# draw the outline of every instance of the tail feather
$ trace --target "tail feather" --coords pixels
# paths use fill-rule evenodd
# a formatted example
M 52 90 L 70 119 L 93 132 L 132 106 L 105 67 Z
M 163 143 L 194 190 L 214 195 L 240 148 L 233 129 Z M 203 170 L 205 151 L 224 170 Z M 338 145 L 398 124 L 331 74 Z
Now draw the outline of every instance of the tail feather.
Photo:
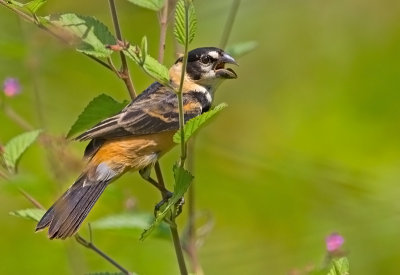
M 89 180 L 88 174 L 83 174 L 54 204 L 44 215 L 37 225 L 36 231 L 49 227 L 48 235 L 50 239 L 59 238 L 64 239 L 73 235 L 78 229 L 98 199 L 114 176 L 109 176 L 104 178 L 99 181 Z

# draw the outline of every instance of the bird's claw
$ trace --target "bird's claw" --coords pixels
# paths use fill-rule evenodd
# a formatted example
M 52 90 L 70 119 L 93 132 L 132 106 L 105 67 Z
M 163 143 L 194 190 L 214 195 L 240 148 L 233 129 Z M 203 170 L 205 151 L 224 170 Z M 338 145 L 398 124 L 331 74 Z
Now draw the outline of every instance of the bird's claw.
M 159 212 L 161 208 L 164 204 L 168 202 L 168 201 L 173 195 L 173 193 L 172 192 L 168 192 L 163 196 L 164 198 L 158 203 L 156 205 L 154 209 L 154 216 L 157 216 L 157 212 Z M 180 215 L 182 211 L 182 208 L 185 202 L 184 198 L 183 197 L 179 199 L 175 205 L 176 207 L 176 216 Z

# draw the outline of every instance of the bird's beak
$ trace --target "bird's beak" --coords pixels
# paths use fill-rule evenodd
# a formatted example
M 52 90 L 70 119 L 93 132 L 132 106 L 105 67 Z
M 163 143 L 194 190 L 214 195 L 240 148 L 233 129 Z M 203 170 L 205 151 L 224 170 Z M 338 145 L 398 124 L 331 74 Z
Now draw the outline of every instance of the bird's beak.
M 226 53 L 223 53 L 223 54 L 218 61 L 218 62 L 215 68 L 215 72 L 217 77 L 225 79 L 233 79 L 237 78 L 237 74 L 230 68 L 225 68 L 225 64 L 231 64 L 238 65 L 238 64 L 235 59 Z

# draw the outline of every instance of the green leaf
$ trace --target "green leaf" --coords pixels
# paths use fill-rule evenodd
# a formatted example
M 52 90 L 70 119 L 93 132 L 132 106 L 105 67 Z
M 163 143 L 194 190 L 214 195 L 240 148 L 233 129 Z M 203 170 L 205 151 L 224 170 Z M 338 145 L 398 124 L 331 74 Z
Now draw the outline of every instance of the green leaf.
M 173 196 L 169 199 L 167 203 L 163 205 L 161 211 L 157 212 L 156 217 L 152 224 L 143 232 L 140 239 L 143 240 L 150 235 L 155 228 L 157 228 L 164 219 L 168 213 L 170 213 L 171 208 L 182 198 L 188 189 L 194 177 L 188 171 L 176 164 L 175 164 L 173 168 L 174 176 L 175 180 L 175 184 Z
M 24 133 L 13 138 L 5 145 L 3 149 L 4 151 L 2 157 L 5 165 L 7 169 L 11 172 L 15 172 L 18 162 L 22 155 L 33 143 L 38 137 L 42 130 L 36 130 Z
M 230 54 L 233 57 L 238 58 L 252 51 L 256 48 L 257 48 L 258 44 L 256 41 L 247 41 L 249 42 L 244 42 L 232 45 L 232 46 L 227 47 L 226 52 Z
M 328 275 L 349 275 L 349 263 L 347 258 L 345 257 L 340 257 L 342 258 L 335 259 L 332 261 L 330 270 L 329 271 Z
M 217 114 L 228 106 L 226 103 L 221 103 L 212 109 L 196 117 L 191 119 L 185 123 L 184 128 L 185 138 L 185 142 L 187 142 L 191 136 L 197 132 L 200 128 L 205 126 L 210 120 L 212 118 L 216 116 Z M 173 140 L 174 142 L 179 144 L 181 141 L 181 137 L 179 129 L 175 134 L 174 133 Z
M 152 77 L 158 80 L 162 83 L 169 83 L 169 70 L 155 59 L 149 55 L 147 55 L 145 59 L 145 61 L 143 65 L 143 69 Z
M 77 119 L 70 129 L 67 135 L 67 139 L 75 134 L 87 129 L 91 127 L 102 120 L 106 118 L 116 114 L 124 108 L 128 103 L 128 101 L 118 102 L 111 97 L 105 94 L 101 94 L 93 99 L 86 107 Z
M 36 208 L 29 208 L 31 209 L 26 209 L 13 211 L 9 213 L 9 214 L 14 216 L 23 218 L 34 221 L 39 222 L 41 218 L 42 218 L 46 211 L 42 209 Z
M 29 10 L 32 14 L 35 14 L 39 9 L 41 7 L 48 1 L 46 0 L 34 0 L 25 4 L 24 7 Z
M 186 45 L 186 36 L 188 39 L 188 44 L 190 44 L 194 38 L 197 30 L 197 20 L 194 6 L 192 1 L 179 0 L 176 6 L 175 16 L 175 20 L 174 35 L 178 42 L 182 45 Z M 188 26 L 186 26 L 186 21 L 185 19 L 188 15 Z M 186 33 L 186 27 L 188 27 L 188 33 Z
M 158 11 L 163 7 L 165 0 L 127 0 L 130 2 L 140 7 L 148 9 L 155 11 Z
M 105 47 L 108 45 L 112 45 L 116 44 L 116 40 L 114 37 L 105 25 L 94 17 L 84 16 L 72 13 L 67 13 L 63 14 L 51 15 L 45 18 L 55 27 L 60 31 L 59 35 L 69 41 L 75 46 L 76 50 L 96 57 L 109 57 L 113 51 Z
M 153 219 L 153 215 L 148 213 L 124 213 L 122 214 L 114 215 L 102 218 L 91 223 L 91 227 L 94 229 L 105 230 L 136 230 L 141 231 L 147 228 L 151 223 Z M 165 224 L 161 224 L 157 231 L 157 236 L 162 237 L 169 238 L 169 229 Z
M 129 58 L 130 58 L 144 70 L 147 74 L 161 83 L 166 84 L 170 83 L 169 82 L 169 70 L 155 59 L 149 55 L 146 56 L 143 65 L 142 62 L 143 58 L 141 58 L 142 54 L 142 52 L 138 46 L 136 46 L 130 45 L 128 49 L 124 50 L 124 51 Z

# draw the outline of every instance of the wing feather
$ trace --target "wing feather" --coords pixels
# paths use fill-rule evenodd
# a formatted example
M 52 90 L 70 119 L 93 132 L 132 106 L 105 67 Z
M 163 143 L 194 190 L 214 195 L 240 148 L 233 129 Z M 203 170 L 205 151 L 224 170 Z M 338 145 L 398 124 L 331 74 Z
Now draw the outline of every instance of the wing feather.
M 161 84 L 156 82 L 137 97 L 118 114 L 102 121 L 76 138 L 81 141 L 92 139 L 113 139 L 128 136 L 138 136 L 179 129 L 179 119 L 177 98 L 174 92 Z M 186 121 L 201 114 L 203 108 L 200 102 L 193 101 L 190 96 L 184 94 L 185 119 Z

